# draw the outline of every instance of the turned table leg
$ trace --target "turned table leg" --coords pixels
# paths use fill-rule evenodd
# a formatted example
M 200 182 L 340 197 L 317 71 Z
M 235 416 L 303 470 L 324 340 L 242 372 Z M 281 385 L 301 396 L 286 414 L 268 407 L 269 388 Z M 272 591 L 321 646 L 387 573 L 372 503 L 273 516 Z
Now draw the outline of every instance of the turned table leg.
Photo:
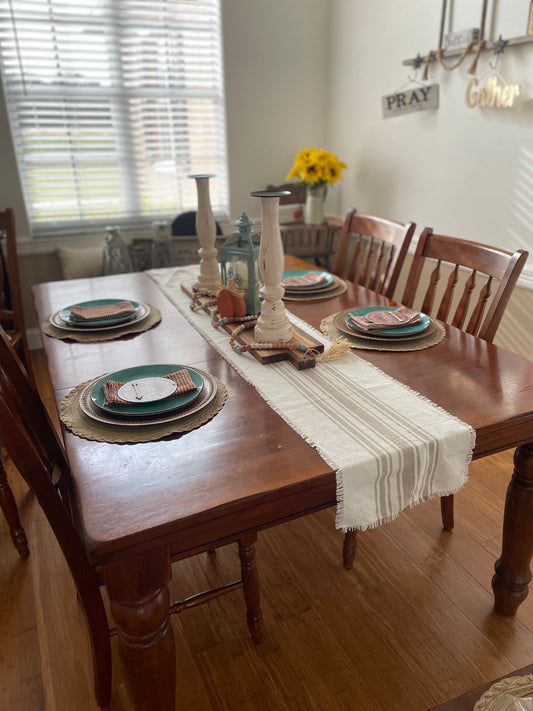
M 514 615 L 518 607 L 528 596 L 528 585 L 532 577 L 530 565 L 533 554 L 533 442 L 517 448 L 514 457 L 514 471 L 507 492 L 503 528 L 502 553 L 495 565 L 495 574 L 492 580 L 492 585 L 495 597 L 495 610 L 504 615 Z
M 248 629 L 255 644 L 260 644 L 263 639 L 263 623 L 262 612 L 260 606 L 260 592 L 258 572 L 256 567 L 255 544 L 257 537 L 255 533 L 243 535 L 239 540 L 239 555 L 241 563 L 241 575 L 243 583 L 243 590 L 246 604 Z
M 169 593 L 167 584 L 171 577 L 171 570 L 169 550 L 165 548 L 137 555 L 125 556 L 104 566 L 104 576 L 111 602 L 111 610 L 117 629 L 120 655 L 136 711 L 175 711 L 176 661 L 174 639 L 169 620 Z

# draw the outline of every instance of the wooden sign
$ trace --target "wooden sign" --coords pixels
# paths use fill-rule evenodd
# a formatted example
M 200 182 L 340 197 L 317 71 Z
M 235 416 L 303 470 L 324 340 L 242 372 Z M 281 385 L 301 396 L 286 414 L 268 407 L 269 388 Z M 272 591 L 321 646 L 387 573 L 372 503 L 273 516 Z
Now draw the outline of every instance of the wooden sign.
M 382 112 L 383 118 L 387 118 L 430 109 L 437 109 L 439 97 L 438 88 L 438 84 L 422 85 L 397 92 L 387 96 L 382 97 Z
M 445 49 L 449 51 L 460 49 L 468 46 L 472 42 L 477 42 L 479 39 L 479 28 L 472 28 L 465 30 L 453 32 L 446 35 L 446 40 Z

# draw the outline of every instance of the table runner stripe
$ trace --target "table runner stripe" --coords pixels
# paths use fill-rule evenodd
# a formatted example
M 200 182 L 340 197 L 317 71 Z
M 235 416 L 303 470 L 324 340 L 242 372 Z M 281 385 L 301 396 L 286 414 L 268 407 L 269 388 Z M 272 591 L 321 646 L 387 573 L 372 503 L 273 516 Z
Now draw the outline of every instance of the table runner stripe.
M 151 270 L 146 272 L 193 326 L 259 393 L 278 414 L 315 449 L 336 473 L 338 503 L 336 525 L 343 530 L 371 528 L 396 518 L 401 511 L 435 496 L 456 493 L 466 480 L 476 434 L 472 428 L 413 390 L 351 352 L 338 361 L 324 361 L 312 369 L 297 371 L 287 360 L 263 366 L 249 354 L 239 355 L 230 349 L 228 333 L 213 328 L 205 312 L 191 312 L 189 299 L 181 289 L 181 282 L 193 282 L 197 277 L 198 265 L 186 267 Z M 331 341 L 288 311 L 291 322 L 328 347 Z

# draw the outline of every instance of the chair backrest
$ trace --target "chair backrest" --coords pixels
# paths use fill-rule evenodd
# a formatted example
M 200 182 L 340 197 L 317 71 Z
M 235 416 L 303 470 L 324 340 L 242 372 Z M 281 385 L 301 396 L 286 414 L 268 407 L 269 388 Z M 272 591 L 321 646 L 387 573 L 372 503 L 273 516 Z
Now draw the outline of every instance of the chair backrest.
M 15 216 L 13 208 L 8 208 L 0 213 L 0 249 L 2 253 L 0 268 L 0 324 L 8 333 L 17 352 L 23 357 L 27 367 L 30 368 L 30 359 L 25 326 L 21 292 L 16 240 Z M 7 253 L 4 257 L 4 243 Z
M 96 570 L 90 564 L 84 544 L 72 519 L 75 514 L 70 494 L 71 486 L 69 469 L 62 447 L 48 418 L 46 410 L 4 330 L 0 326 L 0 438 L 15 466 L 35 495 L 57 539 L 73 577 L 85 611 L 92 641 L 96 698 L 103 705 L 109 701 L 111 684 L 111 654 L 108 623 L 99 587 Z
M 171 232 L 172 236 L 196 236 L 196 211 L 189 211 L 180 214 L 173 219 L 171 226 Z M 219 223 L 215 221 L 216 235 L 222 235 L 222 231 Z
M 420 237 L 413 259 L 402 301 L 405 306 L 413 307 L 419 286 L 424 295 L 420 310 L 442 321 L 448 322 L 466 332 L 492 342 L 512 292 L 528 256 L 526 251 L 518 250 L 513 253 L 483 244 L 448 236 L 434 234 L 431 228 L 425 228 Z M 440 296 L 438 289 L 443 264 L 451 266 L 451 272 Z M 426 281 L 421 279 L 426 262 L 434 266 Z
M 307 190 L 305 185 L 296 183 L 285 183 L 281 185 L 268 185 L 265 190 L 272 191 L 289 191 L 291 195 L 281 196 L 279 200 L 279 205 L 294 204 L 304 204 L 306 200 L 306 196 Z
M 415 229 L 415 223 L 402 223 L 387 219 L 361 213 L 352 208 L 347 213 L 341 233 L 337 254 L 333 270 L 335 274 L 386 296 L 392 298 L 405 257 Z

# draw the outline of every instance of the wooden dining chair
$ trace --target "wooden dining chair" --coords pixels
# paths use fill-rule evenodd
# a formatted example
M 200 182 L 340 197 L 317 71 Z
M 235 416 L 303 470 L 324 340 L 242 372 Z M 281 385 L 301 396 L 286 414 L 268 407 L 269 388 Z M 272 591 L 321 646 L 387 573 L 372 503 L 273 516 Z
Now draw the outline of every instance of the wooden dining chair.
M 523 250 L 512 252 L 459 238 L 434 234 L 431 228 L 425 228 L 420 236 L 410 269 L 401 302 L 405 306 L 412 307 L 489 342 L 493 340 L 515 285 L 529 254 Z M 351 569 L 355 555 L 357 542 L 355 530 L 345 533 L 343 549 L 343 564 L 346 569 Z M 441 516 L 444 529 L 450 531 L 454 525 L 454 495 L 441 496 Z M 439 285 L 443 271 L 449 272 L 445 284 Z
M 527 260 L 528 252 L 520 249 L 512 252 L 459 238 L 437 234 L 430 228 L 425 228 L 420 236 L 408 277 L 402 300 L 403 305 L 411 307 L 422 298 L 419 309 L 423 312 L 489 342 L 493 340 L 519 276 Z M 443 526 L 447 530 L 452 530 L 454 525 L 454 496 L 441 496 L 441 509 Z M 442 272 L 446 269 L 448 264 L 449 275 L 439 291 Z
M 29 555 L 29 548 L 26 534 L 21 522 L 15 498 L 8 480 L 3 453 L 0 446 L 0 507 L 3 513 L 9 528 L 12 541 L 15 548 L 22 559 Z
M 384 218 L 360 213 L 351 207 L 347 212 L 341 233 L 333 271 L 336 275 L 386 296 L 392 298 L 415 228 L 414 222 L 405 224 Z
M 63 447 L 42 401 L 3 329 L 0 326 L 0 435 L 14 464 L 34 493 L 56 537 L 73 577 L 87 620 L 92 645 L 96 700 L 102 707 L 109 703 L 111 692 L 111 658 L 110 635 L 116 631 L 109 628 L 100 590 L 103 581 L 98 568 L 90 563 L 85 546 L 77 525 L 76 501 L 72 495 L 70 471 Z M 198 605 L 240 587 L 243 591 L 246 605 L 248 627 L 255 644 L 261 642 L 263 629 L 259 600 L 259 586 L 256 566 L 254 544 L 257 535 L 253 532 L 237 540 L 241 565 L 241 579 L 231 583 L 193 595 L 185 600 L 173 602 L 168 613 L 173 614 Z M 195 550 L 191 555 L 203 551 Z
M 30 359 L 23 313 L 16 241 L 15 216 L 12 208 L 0 212 L 0 324 L 6 331 L 14 348 L 29 368 Z M 9 483 L 3 461 L 0 453 L 0 505 L 9 527 L 12 540 L 15 547 L 21 557 L 26 557 L 29 553 L 26 535 L 21 523 L 15 499 Z
M 15 349 L 25 363 L 26 367 L 30 369 L 30 356 L 26 333 L 21 292 L 16 239 L 15 218 L 14 209 L 8 208 L 0 213 L 0 324 L 8 334 Z

